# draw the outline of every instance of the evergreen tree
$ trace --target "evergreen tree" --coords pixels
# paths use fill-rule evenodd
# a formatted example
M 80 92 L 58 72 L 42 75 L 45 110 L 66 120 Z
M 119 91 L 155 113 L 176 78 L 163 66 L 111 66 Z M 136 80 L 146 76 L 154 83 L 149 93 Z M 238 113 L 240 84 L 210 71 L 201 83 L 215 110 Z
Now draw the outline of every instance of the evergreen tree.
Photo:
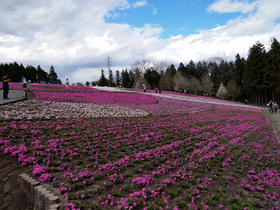
M 235 58 L 234 75 L 234 76 L 237 86 L 242 87 L 243 83 L 243 77 L 245 65 L 246 62 L 244 58 L 242 56 L 242 59 L 238 53 Z
M 156 70 L 152 68 L 153 69 L 147 69 L 145 73 L 144 74 L 144 78 L 146 79 L 148 83 L 151 87 L 152 88 L 153 88 L 157 87 L 160 80 L 160 75 Z
M 34 83 L 42 83 L 42 82 L 46 83 L 50 83 L 48 75 L 48 73 L 46 72 L 38 65 L 37 69 L 30 65 L 27 65 L 25 68 L 21 63 L 20 65 L 16 62 L 13 63 L 7 64 L 0 64 L 0 76 L 4 77 L 3 76 L 4 74 L 8 74 L 12 81 L 15 82 L 21 82 L 22 80 L 22 76 L 23 76 L 28 80 L 29 80 Z M 57 78 L 57 74 L 56 76 L 56 84 L 61 84 L 61 81 Z
M 177 72 L 180 72 L 182 76 L 186 76 L 187 72 L 185 71 L 187 70 L 183 63 L 181 62 L 178 67 L 177 70 Z
M 171 64 L 166 70 L 165 76 L 166 74 L 170 74 L 171 78 L 172 77 L 176 74 L 176 69 L 174 65 L 175 64 Z
M 208 68 L 210 73 L 211 79 L 213 83 L 213 93 L 216 93 L 219 88 L 220 84 L 222 81 L 220 70 L 220 69 L 217 63 L 215 62 L 211 62 L 208 64 Z
M 118 70 L 116 71 L 115 82 L 115 83 L 118 88 L 121 84 L 121 78 L 120 71 Z
M 57 84 L 58 82 L 58 77 L 53 66 L 50 67 L 49 76 L 48 74 L 49 80 L 48 78 L 49 82 L 49 83 L 53 84 Z
M 244 70 L 246 62 L 244 58 L 242 56 L 242 59 L 238 53 L 235 58 L 234 69 L 234 76 L 236 83 L 237 87 L 240 89 L 241 93 L 240 92 L 241 100 L 242 101 L 246 100 L 245 99 L 243 87 L 243 78 Z
M 190 78 L 198 76 L 198 75 L 195 63 L 191 60 L 190 61 L 188 65 L 187 63 L 185 74 L 184 72 L 184 76 L 190 79 Z
M 272 41 L 270 50 L 268 52 L 266 58 L 266 63 L 264 77 L 264 83 L 265 87 L 268 92 L 266 96 L 265 97 L 267 102 L 271 99 L 279 101 L 280 85 L 279 87 L 280 75 L 280 45 L 276 38 L 275 37 Z
M 101 73 L 101 75 L 99 80 L 98 83 L 99 86 L 108 86 L 108 81 L 105 76 L 104 74 L 104 70 L 102 68 Z
M 123 70 L 122 69 L 121 74 L 122 86 L 125 88 L 129 88 L 130 80 L 130 79 L 127 69 Z
M 264 45 L 259 42 L 255 44 L 250 48 L 246 64 L 244 70 L 243 78 L 244 84 L 244 89 L 246 93 L 246 96 L 249 97 L 250 102 L 256 104 L 261 105 L 265 103 L 264 96 L 264 78 L 265 60 L 266 54 L 265 50 Z
M 30 80 L 33 82 L 43 83 L 47 83 L 48 79 L 48 73 L 43 70 L 40 65 L 38 65 L 36 75 L 36 81 L 34 81 Z M 29 79 L 28 77 L 27 79 Z
M 26 78 L 29 78 L 27 79 L 32 81 L 30 82 L 36 82 L 36 83 L 38 82 L 37 77 L 37 72 L 36 68 L 35 68 L 32 66 L 28 65 L 25 70 L 26 74 L 25 73 Z
M 129 72 L 130 83 L 129 84 L 129 88 L 132 88 L 135 81 L 135 78 L 133 73 L 131 69 Z
M 231 60 L 230 62 L 226 62 L 224 75 L 224 79 L 223 83 L 227 86 L 228 82 L 232 80 L 235 80 L 234 69 L 234 64 Z
M 113 74 L 112 70 L 109 70 L 108 83 L 109 87 L 115 87 L 115 82 L 114 81 Z
M 170 64 L 172 65 L 168 66 L 166 70 L 164 75 L 161 75 L 160 80 L 158 85 L 162 90 L 166 90 L 170 91 L 174 90 L 174 85 L 173 78 L 176 73 L 176 69 L 174 65 L 175 64 Z
M 195 75 L 197 79 L 201 80 L 203 76 L 203 75 L 208 74 L 209 74 L 208 69 L 207 63 L 205 61 L 201 62 L 199 61 L 196 66 L 196 75 Z
M 19 66 L 17 62 L 15 62 L 12 64 L 13 63 L 9 64 L 9 66 L 8 73 L 11 80 L 15 82 L 17 81 L 21 81 L 22 77 L 23 76 L 24 76 L 20 70 Z
M 227 73 L 229 70 L 227 61 L 226 61 L 222 59 L 219 65 L 218 77 L 221 83 L 222 81 L 223 85 L 226 85 L 227 81 L 226 77 Z

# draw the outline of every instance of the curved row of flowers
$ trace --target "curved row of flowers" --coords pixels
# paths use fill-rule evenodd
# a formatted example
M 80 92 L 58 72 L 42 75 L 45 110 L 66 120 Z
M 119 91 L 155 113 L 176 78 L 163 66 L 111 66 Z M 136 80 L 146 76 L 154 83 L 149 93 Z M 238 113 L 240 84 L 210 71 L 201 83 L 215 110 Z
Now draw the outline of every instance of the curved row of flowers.
M 158 104 L 130 104 L 124 106 L 149 111 L 153 116 L 126 118 L 76 118 L 66 119 L 62 116 L 54 120 L 33 119 L 7 120 L 0 121 L 0 150 L 18 158 L 22 165 L 30 167 L 32 174 L 37 177 L 39 181 L 47 183 L 68 200 L 65 204 L 65 209 L 216 209 L 279 209 L 280 197 L 280 154 L 279 145 L 268 121 L 262 112 L 236 107 L 176 101 L 157 97 Z M 46 104 L 41 107 L 47 107 L 57 103 L 35 101 L 30 103 Z M 36 106 L 30 105 L 30 112 Z

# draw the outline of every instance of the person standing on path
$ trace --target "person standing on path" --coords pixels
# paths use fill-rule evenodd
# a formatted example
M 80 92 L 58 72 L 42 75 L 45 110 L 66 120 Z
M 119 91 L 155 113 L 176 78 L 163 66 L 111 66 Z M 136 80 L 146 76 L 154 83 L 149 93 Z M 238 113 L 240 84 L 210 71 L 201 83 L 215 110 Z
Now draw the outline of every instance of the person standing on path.
M 23 88 L 26 88 L 27 86 L 27 81 L 25 77 L 23 76 L 22 75 L 22 80 Z
M 9 99 L 8 96 L 9 90 L 9 86 L 8 82 L 11 81 L 8 77 L 7 75 L 4 75 L 3 79 L 2 77 L 3 85 L 3 99 L 5 100 Z
M 66 79 L 66 88 L 68 91 L 69 87 L 69 81 L 67 77 Z
M 274 111 L 276 115 L 277 113 L 278 105 L 276 101 L 274 103 Z
M 272 114 L 273 114 L 274 108 L 274 106 L 272 100 L 270 100 L 270 102 L 268 104 L 269 108 L 269 112 Z

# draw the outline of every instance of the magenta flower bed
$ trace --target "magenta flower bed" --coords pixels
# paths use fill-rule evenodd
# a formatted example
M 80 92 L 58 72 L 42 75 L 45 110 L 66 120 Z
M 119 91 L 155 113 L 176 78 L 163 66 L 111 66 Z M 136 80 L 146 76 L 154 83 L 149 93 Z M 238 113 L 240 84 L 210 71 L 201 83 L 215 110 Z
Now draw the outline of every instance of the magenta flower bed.
M 91 91 L 87 92 L 83 91 L 79 91 L 71 92 L 67 91 L 63 92 L 56 91 L 55 94 L 51 92 L 47 91 L 35 91 L 37 90 L 33 91 L 36 95 L 35 100 L 44 101 L 68 102 L 84 103 L 105 104 L 154 104 L 159 102 L 156 99 L 151 96 L 140 94 L 134 93 L 104 92 L 97 92 Z
M 60 91 L 66 91 L 66 85 L 65 87 L 65 85 L 41 84 L 31 83 L 30 85 L 30 89 L 33 90 L 37 90 L 53 92 Z M 97 92 L 103 91 L 89 86 L 75 86 L 69 85 L 69 89 L 67 91 L 74 92 L 88 92 L 99 91 Z M 10 82 L 9 84 L 9 88 L 12 89 L 21 89 L 22 87 L 22 83 L 16 83 Z M 2 88 L 3 84 L 1 82 L 0 84 L 0 88 Z
M 280 209 L 280 146 L 274 134 L 272 127 L 261 110 L 253 107 L 241 107 L 234 104 L 214 104 L 181 100 L 131 93 L 102 92 L 84 87 L 71 87 L 68 91 L 62 86 L 52 86 L 34 85 L 34 91 L 37 100 L 31 108 L 38 112 L 38 101 L 53 101 L 59 112 L 63 112 L 62 108 L 57 105 L 61 101 L 80 103 L 80 102 L 93 103 L 116 104 L 130 108 L 132 113 L 134 109 L 143 110 L 152 114 L 144 117 L 123 117 L 59 119 L 51 120 L 42 118 L 22 119 L 16 120 L 3 118 L 0 122 L 0 150 L 18 159 L 22 165 L 31 168 L 29 173 L 68 201 L 64 203 L 65 209 L 276 209 Z M 40 106 L 41 113 L 49 113 L 41 109 L 45 106 Z M 5 116 L 9 116 L 8 108 Z M 104 110 L 114 109 L 108 107 Z
M 225 109 L 215 110 L 185 115 L 175 115 L 140 118 L 115 118 L 87 120 L 83 119 L 18 121 L 2 121 L 0 126 L 1 130 L 0 149 L 5 153 L 18 158 L 22 165 L 30 167 L 31 172 L 39 181 L 48 183 L 50 188 L 55 188 L 56 192 L 68 200 L 65 204 L 66 209 L 189 209 L 253 209 L 257 208 L 270 209 L 278 209 L 280 200 L 280 148 L 270 125 L 262 112 L 256 112 Z
M 65 85 L 55 85 L 37 84 L 31 84 L 30 90 L 31 88 L 32 92 L 34 90 L 39 90 L 45 92 L 43 91 L 50 92 L 60 92 L 58 91 L 67 92 L 93 92 L 97 91 L 99 92 L 103 91 L 89 86 L 75 86 L 69 85 L 69 87 L 67 90 Z
M 215 104 L 210 103 L 206 103 L 191 101 L 181 100 L 162 97 L 158 96 L 154 96 L 155 100 L 156 98 L 158 102 L 157 104 L 148 104 L 144 105 L 130 104 L 125 105 L 126 107 L 138 109 L 143 110 L 155 116 L 162 115 L 182 114 L 185 113 L 193 113 L 214 109 L 232 109 L 252 111 L 262 112 L 263 111 L 259 108 L 252 107 L 248 106 L 241 107 L 237 106 L 236 107 L 234 103 L 230 103 L 230 102 L 226 105 Z

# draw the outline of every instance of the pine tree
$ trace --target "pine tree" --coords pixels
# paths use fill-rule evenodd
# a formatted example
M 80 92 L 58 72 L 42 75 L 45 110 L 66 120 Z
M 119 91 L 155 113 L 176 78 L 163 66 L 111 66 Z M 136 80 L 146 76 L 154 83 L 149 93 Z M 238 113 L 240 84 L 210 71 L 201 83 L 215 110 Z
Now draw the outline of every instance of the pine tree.
M 116 71 L 115 82 L 115 83 L 118 88 L 121 84 L 121 80 L 120 71 L 118 70 Z
M 135 77 L 133 72 L 132 71 L 131 69 L 129 72 L 130 83 L 129 84 L 129 88 L 132 88 L 135 82 Z
M 112 70 L 109 70 L 108 82 L 108 86 L 110 87 L 114 87 L 115 86 L 114 77 L 113 79 L 113 74 Z
M 258 42 L 252 46 L 249 51 L 249 53 L 246 64 L 244 70 L 243 79 L 244 83 L 244 89 L 246 94 L 249 98 L 250 102 L 254 103 L 255 104 L 262 105 L 264 102 L 264 93 L 263 91 L 265 86 L 264 85 L 264 78 L 265 60 L 266 54 L 265 50 L 264 45 L 259 42 Z
M 186 76 L 187 72 L 185 71 L 187 70 L 183 63 L 181 62 L 178 67 L 177 70 L 177 72 L 180 72 L 182 76 Z
M 127 69 L 123 70 L 122 69 L 121 74 L 122 86 L 125 88 L 129 88 L 130 80 L 130 79 Z
M 208 64 L 208 68 L 210 73 L 211 79 L 213 83 L 213 93 L 216 93 L 219 87 L 221 82 L 222 82 L 221 76 L 220 69 L 217 63 L 215 62 L 211 62 Z
M 275 102 L 276 98 L 279 102 L 279 95 L 280 89 L 279 85 L 280 77 L 280 45 L 276 38 L 275 37 L 272 41 L 271 48 L 268 52 L 266 58 L 266 63 L 264 77 L 264 83 L 265 87 L 269 92 L 268 96 L 269 98 L 268 99 L 266 95 L 266 101 L 270 100 L 272 98 Z
M 244 101 L 245 99 L 243 87 L 243 78 L 244 70 L 246 62 L 244 58 L 242 56 L 242 59 L 238 53 L 235 58 L 234 69 L 234 76 L 236 83 L 237 86 L 240 90 L 241 91 L 240 96 L 241 101 Z
M 108 81 L 105 76 L 104 74 L 104 70 L 102 68 L 101 73 L 101 75 L 99 80 L 98 83 L 99 86 L 108 86 Z
M 37 81 L 36 82 L 43 83 L 47 83 L 48 79 L 48 74 L 42 69 L 40 65 L 38 65 L 36 73 L 36 77 Z M 36 81 L 32 81 L 34 82 Z
M 50 69 L 48 77 L 50 77 L 48 79 L 51 84 L 57 84 L 58 80 L 58 77 L 53 66 L 51 66 Z
M 198 76 L 197 71 L 197 69 L 195 64 L 191 59 L 189 63 L 186 67 L 186 69 L 184 75 L 184 76 L 188 78 L 188 79 L 194 77 Z
M 144 73 L 144 77 L 147 81 L 149 85 L 153 88 L 157 87 L 158 84 L 160 80 L 160 75 L 155 69 L 151 68 L 152 69 L 146 69 L 148 70 Z

